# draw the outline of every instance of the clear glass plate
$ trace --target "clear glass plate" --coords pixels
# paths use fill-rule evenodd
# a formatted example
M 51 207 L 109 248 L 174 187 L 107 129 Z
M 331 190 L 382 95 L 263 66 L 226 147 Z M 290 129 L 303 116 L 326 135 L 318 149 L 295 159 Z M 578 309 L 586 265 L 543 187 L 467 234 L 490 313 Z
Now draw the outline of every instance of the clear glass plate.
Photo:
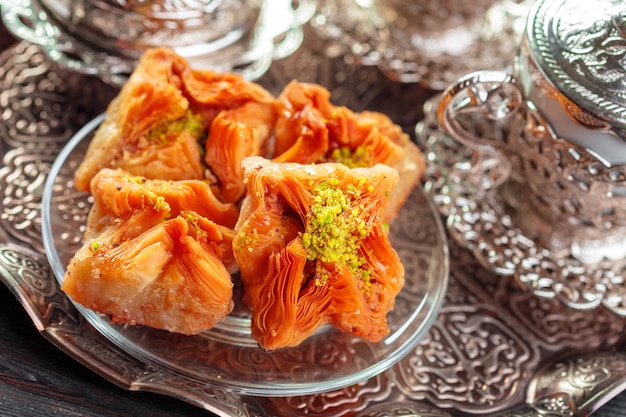
M 110 341 L 137 359 L 164 368 L 212 387 L 225 389 L 250 395 L 269 396 L 305 395 L 333 390 L 360 382 L 383 372 L 409 353 L 428 332 L 442 305 L 448 282 L 449 263 L 447 242 L 443 225 L 434 206 L 417 186 L 397 218 L 390 226 L 390 237 L 406 268 L 405 286 L 397 298 L 395 308 L 388 316 L 391 333 L 379 343 L 373 343 L 329 327 L 321 329 L 298 347 L 269 352 L 260 349 L 250 335 L 248 314 L 242 302 L 235 297 L 236 306 L 234 312 L 212 329 L 196 336 L 186 336 L 144 327 L 112 324 L 107 317 L 77 305 L 88 322 Z M 52 166 L 42 196 L 42 231 L 45 249 L 57 280 L 62 283 L 67 263 L 81 244 L 84 227 L 91 204 L 89 195 L 74 189 L 73 174 L 82 159 L 94 132 L 103 119 L 102 115 L 89 123 L 71 139 Z

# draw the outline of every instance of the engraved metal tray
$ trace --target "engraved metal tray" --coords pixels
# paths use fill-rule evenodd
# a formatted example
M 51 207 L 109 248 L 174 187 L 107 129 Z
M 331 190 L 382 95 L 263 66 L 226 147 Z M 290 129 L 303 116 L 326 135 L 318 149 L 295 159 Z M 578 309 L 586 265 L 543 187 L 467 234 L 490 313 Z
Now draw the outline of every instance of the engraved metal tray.
M 318 0 L 318 8 L 311 20 L 311 25 L 319 36 L 330 42 L 335 54 L 348 54 L 363 65 L 375 65 L 392 80 L 408 83 L 419 83 L 432 89 L 443 89 L 462 75 L 483 68 L 501 68 L 511 65 L 521 39 L 528 11 L 535 0 L 476 0 L 410 1 L 398 0 L 376 1 L 340 0 Z
M 136 16 L 136 24 L 149 27 L 152 38 L 145 46 L 133 48 L 126 37 L 137 31 L 129 22 L 124 22 L 124 15 L 117 6 L 96 2 L 91 6 L 89 17 L 85 16 L 84 4 L 75 5 L 87 22 L 72 22 L 71 26 L 96 25 L 106 33 L 117 34 L 120 38 L 110 38 L 98 30 L 91 33 L 93 43 L 89 42 L 68 30 L 67 25 L 54 18 L 54 13 L 38 0 L 0 0 L 0 16 L 6 28 L 16 37 L 41 46 L 48 56 L 59 65 L 84 74 L 97 75 L 110 84 L 118 87 L 124 84 L 137 61 L 137 53 L 151 45 L 161 45 L 157 37 L 164 37 L 171 42 L 170 47 L 174 48 L 195 67 L 234 72 L 238 73 L 248 79 L 257 79 L 269 69 L 273 59 L 284 57 L 296 51 L 302 42 L 302 26 L 315 11 L 315 2 L 311 0 L 295 2 L 288 0 L 258 0 L 259 12 L 250 28 L 244 28 L 239 24 L 235 25 L 230 32 L 201 46 L 188 47 L 182 40 L 187 34 L 178 26 L 183 20 L 162 21 Z M 156 10 L 160 7 L 179 9 L 171 16 L 182 13 L 184 9 L 197 8 L 199 3 L 165 2 L 161 4 L 134 5 L 129 3 L 127 7 L 145 11 L 150 6 Z M 57 2 L 58 14 L 69 15 L 68 7 L 72 2 Z M 221 17 L 217 17 L 223 26 L 228 26 L 229 13 L 223 12 Z M 104 45 L 108 43 L 110 47 L 108 52 Z M 242 20 L 241 15 L 233 20 Z M 209 32 L 212 25 L 203 31 Z M 127 43 L 129 48 L 120 48 Z
M 570 309 L 554 299 L 539 298 L 518 286 L 513 280 L 501 277 L 482 268 L 471 252 L 451 245 L 449 288 L 442 310 L 427 335 L 402 361 L 384 373 L 352 386 L 322 394 L 271 398 L 250 397 L 210 388 L 195 380 L 180 381 L 166 369 L 136 360 L 110 342 L 87 323 L 57 286 L 41 244 L 40 197 L 47 173 L 61 148 L 80 127 L 101 112 L 116 92 L 101 81 L 57 68 L 38 47 L 22 42 L 0 54 L 0 191 L 0 278 L 21 302 L 42 334 L 63 351 L 105 378 L 124 388 L 164 393 L 224 416 L 461 416 L 468 415 L 511 416 L 563 416 L 588 415 L 626 387 L 626 355 L 624 339 L 626 320 L 602 308 L 590 313 Z M 349 66 L 342 60 L 328 57 L 323 44 L 306 34 L 303 47 L 290 57 L 276 62 L 261 81 L 270 86 L 283 86 L 293 78 L 318 82 L 330 88 L 336 101 L 356 109 L 383 111 L 409 131 L 421 117 L 423 101 L 431 94 L 420 87 L 403 85 L 387 80 L 376 68 Z

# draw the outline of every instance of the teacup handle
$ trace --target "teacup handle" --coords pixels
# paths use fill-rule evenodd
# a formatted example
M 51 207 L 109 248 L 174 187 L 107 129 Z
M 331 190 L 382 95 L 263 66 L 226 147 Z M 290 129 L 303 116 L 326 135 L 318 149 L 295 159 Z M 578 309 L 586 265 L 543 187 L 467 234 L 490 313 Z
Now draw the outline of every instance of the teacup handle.
M 512 168 L 507 144 L 502 140 L 501 136 L 489 137 L 480 137 L 464 127 L 459 120 L 459 116 L 468 114 L 496 122 L 505 120 L 517 113 L 523 104 L 523 98 L 515 78 L 511 73 L 501 70 L 490 71 L 482 70 L 465 75 L 445 90 L 441 98 L 437 111 L 438 122 L 445 133 L 467 146 L 479 152 L 483 152 L 497 157 L 502 164 L 504 174 L 495 180 L 494 187 L 498 186 L 509 178 Z
M 53 25 L 46 21 L 46 16 L 45 12 L 34 9 L 31 6 L 30 1 L 10 0 L 0 0 L 0 7 L 4 20 L 19 34 L 20 38 L 36 45 L 47 47 L 51 47 L 55 43 L 56 29 Z

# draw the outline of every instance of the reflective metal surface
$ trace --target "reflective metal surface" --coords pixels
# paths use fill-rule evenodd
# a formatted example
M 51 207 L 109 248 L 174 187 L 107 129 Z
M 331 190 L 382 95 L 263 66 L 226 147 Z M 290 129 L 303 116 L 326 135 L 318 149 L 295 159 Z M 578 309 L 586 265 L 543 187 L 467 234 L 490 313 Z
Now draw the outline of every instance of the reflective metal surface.
M 333 48 L 351 55 L 362 64 L 377 66 L 387 77 L 400 82 L 413 83 L 418 82 L 432 89 L 443 89 L 461 75 L 480 68 L 501 68 L 510 64 L 517 51 L 525 23 L 526 15 L 533 0 L 483 0 L 470 2 L 461 0 L 431 1 L 375 0 L 321 0 L 311 23 L 319 36 L 332 42 Z
M 286 416 L 301 415 L 332 416 L 455 416 L 472 415 L 505 416 L 586 416 L 625 388 L 625 320 L 602 306 L 590 312 L 571 308 L 552 297 L 541 297 L 521 287 L 516 280 L 494 274 L 477 262 L 473 252 L 452 244 L 450 286 L 440 314 L 426 337 L 400 363 L 381 375 L 346 388 L 316 395 L 279 398 L 253 398 L 213 389 L 199 383 L 181 382 L 167 369 L 133 359 L 92 329 L 59 289 L 43 254 L 40 229 L 40 197 L 45 177 L 59 150 L 79 128 L 101 111 L 115 91 L 98 80 L 67 71 L 50 62 L 40 48 L 22 42 L 0 55 L 0 148 L 2 163 L 0 170 L 0 277 L 21 301 L 42 334 L 84 365 L 126 389 L 154 391 L 179 398 L 223 416 Z M 329 55 L 325 44 L 307 34 L 303 47 L 292 56 L 276 62 L 261 81 L 269 86 L 282 86 L 296 75 L 300 80 L 320 82 L 332 90 L 337 101 L 358 110 L 365 108 L 385 111 L 408 132 L 421 118 L 422 103 L 431 93 L 416 86 L 399 85 L 383 77 L 376 68 L 362 68 Z M 441 192 L 432 194 L 436 204 L 445 207 L 467 207 L 467 196 L 457 191 L 473 183 L 430 170 L 427 192 L 432 192 L 434 184 L 441 184 Z M 465 158 L 473 156 L 452 144 L 454 151 L 440 154 L 444 163 L 466 168 Z M 492 213 L 467 210 L 453 213 L 466 221 L 485 219 L 495 224 Z M 497 241 L 501 243 L 515 236 L 508 235 Z
M 586 263 L 573 256 L 569 248 L 548 246 L 544 239 L 551 238 L 558 242 L 571 241 L 572 236 L 555 220 L 537 211 L 530 195 L 519 177 L 503 178 L 503 162 L 499 157 L 470 149 L 442 131 L 436 121 L 435 108 L 439 100 L 435 99 L 426 104 L 426 118 L 417 127 L 418 140 L 428 153 L 427 187 L 444 215 L 448 218 L 448 228 L 454 239 L 463 246 L 473 251 L 479 261 L 487 268 L 504 277 L 512 276 L 525 288 L 541 297 L 559 300 L 572 309 L 581 310 L 605 309 L 619 316 L 626 316 L 626 288 L 623 275 L 626 262 L 623 258 L 611 259 L 595 259 Z M 468 122 L 485 138 L 506 135 L 506 126 L 486 123 L 483 118 L 475 114 Z M 551 198 L 551 172 L 539 164 L 536 172 L 532 174 L 545 178 L 546 199 Z M 577 164 L 586 160 L 592 167 L 594 158 L 581 152 L 580 158 L 568 160 L 564 151 L 564 163 Z M 601 246 L 597 248 L 604 256 L 612 249 L 619 255 L 622 243 L 618 240 L 615 248 Z M 546 153 L 555 152 L 547 144 L 543 149 Z
M 498 245 L 498 253 L 504 253 L 504 245 L 511 251 L 507 256 L 519 265 L 511 270 L 530 286 L 549 278 L 559 283 L 566 281 L 578 282 L 576 275 L 583 274 L 589 288 L 568 295 L 572 302 L 583 304 L 609 302 L 616 311 L 622 309 L 620 284 L 626 249 L 626 143 L 620 136 L 623 131 L 624 97 L 626 90 L 623 80 L 626 73 L 622 60 L 626 50 L 622 28 L 625 9 L 612 1 L 539 1 L 531 8 L 526 29 L 513 71 L 488 69 L 471 72 L 459 78 L 444 91 L 438 110 L 438 121 L 445 133 L 469 147 L 485 154 L 483 160 L 493 156 L 490 170 L 482 172 L 483 179 L 496 181 L 487 194 L 479 186 L 472 197 L 476 200 L 497 196 L 502 207 L 510 206 L 515 209 L 515 224 L 521 234 L 536 243 L 531 250 L 518 243 Z M 536 256 L 528 252 L 540 248 L 549 254 Z M 475 166 L 476 175 L 484 168 Z M 573 286 L 565 285 L 564 293 Z
M 195 50 L 195 54 L 208 50 L 215 50 L 228 46 L 245 36 L 258 21 L 262 0 L 152 0 L 148 1 L 86 0 L 71 1 L 67 0 L 40 0 L 39 4 L 51 23 L 57 23 L 61 30 L 99 49 L 107 51 L 111 54 L 136 58 L 148 47 L 167 46 L 173 48 L 187 48 Z
M 518 208 L 518 224 L 524 235 L 538 243 L 558 257 L 572 257 L 591 268 L 596 263 L 608 260 L 619 261 L 626 256 L 626 185 L 625 177 L 626 165 L 606 166 L 603 158 L 593 151 L 570 141 L 568 137 L 560 136 L 549 121 L 530 101 L 522 97 L 513 75 L 504 71 L 479 71 L 462 78 L 444 93 L 438 107 L 438 119 L 443 131 L 466 146 L 484 154 L 483 159 L 491 159 L 490 172 L 483 172 L 483 180 L 494 183 L 474 189 L 473 197 L 477 200 L 483 199 L 487 191 L 492 194 L 504 183 L 508 186 L 501 188 L 502 203 Z M 620 148 L 612 146 L 610 150 L 615 156 L 620 157 Z M 590 139 L 592 134 L 584 131 L 580 134 Z M 478 172 L 483 168 L 476 166 L 474 171 Z M 517 190 L 510 190 L 514 183 Z
M 611 0 L 582 1 L 561 0 L 541 3 L 531 13 L 528 31 L 529 45 L 533 59 L 546 78 L 572 105 L 567 107 L 571 115 L 581 123 L 596 126 L 609 125 L 620 131 L 624 140 L 623 126 L 626 122 L 626 94 L 624 57 L 626 53 L 626 42 L 624 37 L 626 8 L 623 2 Z

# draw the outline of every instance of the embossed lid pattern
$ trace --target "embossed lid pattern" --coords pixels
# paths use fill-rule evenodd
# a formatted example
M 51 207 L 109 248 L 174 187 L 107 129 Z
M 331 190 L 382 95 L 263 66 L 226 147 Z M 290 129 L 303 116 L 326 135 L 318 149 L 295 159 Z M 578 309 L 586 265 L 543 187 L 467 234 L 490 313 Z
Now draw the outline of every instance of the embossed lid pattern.
M 572 0 L 557 0 L 555 1 L 541 1 L 535 4 L 529 16 L 527 31 L 531 52 L 538 66 L 550 82 L 572 102 L 601 119 L 623 128 L 626 120 L 626 3 L 620 0 L 596 0 L 592 1 Z

